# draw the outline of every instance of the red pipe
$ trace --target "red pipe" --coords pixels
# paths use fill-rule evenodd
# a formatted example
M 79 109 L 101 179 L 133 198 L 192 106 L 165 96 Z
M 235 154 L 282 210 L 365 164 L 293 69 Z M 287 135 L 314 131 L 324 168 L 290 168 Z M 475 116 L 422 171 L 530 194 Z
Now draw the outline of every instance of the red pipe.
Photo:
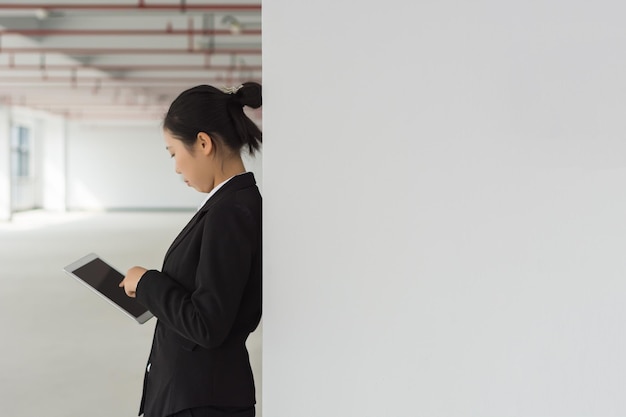
M 191 52 L 194 50 L 193 31 L 193 18 L 190 17 L 188 20 L 188 51 Z
M 130 120 L 134 121 L 143 120 L 158 120 L 162 118 L 162 114 L 147 113 L 137 114 L 113 113 L 104 113 L 90 114 L 86 115 L 79 112 L 75 113 L 71 111 L 51 111 L 52 113 L 64 115 L 67 118 L 71 120 Z M 40 108 L 40 110 L 47 110 L 44 108 Z
M 55 110 L 68 109 L 78 110 L 91 113 L 94 112 L 99 112 L 103 111 L 114 112 L 118 110 L 120 114 L 125 114 L 129 112 L 135 112 L 133 114 L 149 112 L 161 112 L 166 105 L 163 105 L 134 103 L 130 102 L 118 104 L 111 103 L 99 104 L 100 105 L 89 104 L 81 106 L 77 104 L 65 104 L 56 105 L 36 103 L 27 101 L 22 103 L 32 107 L 37 107 L 43 109 Z
M 235 55 L 239 54 L 246 55 L 257 55 L 261 54 L 261 49 L 212 49 L 210 50 L 202 49 L 190 51 L 185 49 L 164 49 L 152 48 L 134 49 L 130 48 L 122 49 L 101 49 L 95 48 L 91 49 L 77 48 L 3 48 L 1 51 L 12 53 L 58 53 L 70 55 L 87 55 L 110 54 L 135 54 L 139 55 L 162 54 L 222 54 Z
M 56 4 L 44 3 L 40 4 L 6 3 L 0 4 L 0 9 L 5 10 L 9 10 L 13 9 L 20 10 L 32 9 L 55 10 L 121 10 L 125 11 L 132 10 L 151 10 L 172 11 L 170 10 L 183 11 L 189 10 L 196 11 L 252 11 L 261 12 L 261 4 L 206 4 L 202 5 L 198 4 L 142 4 L 141 1 L 139 5 L 121 4 L 72 4 L 62 3 Z
M 65 30 L 61 29 L 57 30 L 43 29 L 0 29 L 0 35 L 46 36 L 118 36 L 135 35 L 139 36 L 166 35 L 188 35 L 192 33 L 196 35 L 233 35 L 232 31 L 227 29 L 200 30 L 178 29 L 180 30 L 168 29 L 163 30 L 133 30 L 129 29 L 111 30 L 90 30 L 86 29 L 76 30 Z M 261 29 L 244 29 L 236 35 L 261 35 Z
M 84 65 L 65 65 L 45 64 L 46 70 L 63 71 L 76 69 L 81 70 L 125 71 L 218 71 L 262 71 L 262 65 L 252 66 L 238 66 L 234 67 L 231 65 L 212 65 L 208 66 L 200 65 L 139 65 L 135 66 L 129 65 L 100 65 L 96 64 Z M 12 69 L 21 70 L 37 70 L 41 69 L 41 65 L 29 64 L 15 64 L 13 53 L 9 57 L 9 65 L 0 65 L 0 70 L 8 70 Z
M 106 80 L 106 83 L 115 84 L 119 84 L 142 85 L 148 83 L 173 83 L 177 84 L 184 83 L 197 82 L 204 83 L 208 82 L 206 77 L 194 77 L 178 78 L 168 77 L 114 78 Z M 0 77 L 0 84 L 7 82 L 14 83 L 24 83 L 39 82 L 43 78 L 36 76 L 19 76 L 17 77 Z M 76 74 L 72 74 L 69 79 L 74 86 L 77 82 L 84 83 L 88 83 L 103 79 L 100 77 L 83 77 L 85 76 L 78 77 Z M 42 76 L 49 82 L 64 82 L 68 81 L 68 77 L 61 76 L 49 77 L 44 70 Z M 259 81 L 257 77 L 249 77 L 245 79 L 242 77 L 232 77 L 227 75 L 225 79 L 234 83 L 245 81 Z M 217 76 L 213 78 L 218 82 L 224 81 L 224 77 Z M 94 87 L 90 83 L 89 87 Z
M 138 108 L 155 108 L 157 109 L 167 105 L 170 102 L 157 102 L 155 97 L 144 97 L 145 102 L 140 102 L 135 96 L 131 97 L 125 97 L 121 100 L 115 100 L 111 95 L 100 95 L 94 101 L 76 100 L 66 100 L 62 102 L 56 102 L 43 100 L 23 98 L 31 106 L 46 106 L 50 108 L 65 108 L 74 107 L 88 111 L 94 108 L 110 108 L 114 109 L 118 106 L 122 106 L 132 107 L 134 111 Z M 175 95 L 170 95 L 174 97 L 175 99 Z

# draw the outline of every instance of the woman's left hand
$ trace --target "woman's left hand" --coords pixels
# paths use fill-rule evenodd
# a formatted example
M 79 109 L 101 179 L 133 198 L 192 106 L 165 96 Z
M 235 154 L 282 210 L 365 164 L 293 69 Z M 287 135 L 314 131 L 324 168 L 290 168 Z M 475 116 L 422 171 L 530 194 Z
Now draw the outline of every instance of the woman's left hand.
M 135 298 L 136 294 L 136 290 L 138 283 L 147 269 L 138 266 L 134 266 L 128 270 L 126 275 L 123 280 L 119 285 L 119 287 L 123 287 L 126 293 L 130 297 Z

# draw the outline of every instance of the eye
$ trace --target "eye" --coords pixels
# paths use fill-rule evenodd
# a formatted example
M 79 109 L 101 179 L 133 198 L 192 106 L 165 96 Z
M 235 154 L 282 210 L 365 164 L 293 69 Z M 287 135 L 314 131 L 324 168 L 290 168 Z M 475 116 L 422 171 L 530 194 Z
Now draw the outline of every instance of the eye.
M 171 154 L 170 157 L 173 158 L 175 157 L 175 154 Z

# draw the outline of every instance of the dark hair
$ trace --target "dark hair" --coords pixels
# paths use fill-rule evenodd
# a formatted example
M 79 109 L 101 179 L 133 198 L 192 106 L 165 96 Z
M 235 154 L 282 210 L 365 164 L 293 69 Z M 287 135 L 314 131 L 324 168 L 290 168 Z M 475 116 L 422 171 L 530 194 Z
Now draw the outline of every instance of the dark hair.
M 262 133 L 258 126 L 244 113 L 243 107 L 259 108 L 262 104 L 261 85 L 254 82 L 246 82 L 237 88 L 224 91 L 209 85 L 200 85 L 189 89 L 183 92 L 172 102 L 163 122 L 163 127 L 168 130 L 190 148 L 196 142 L 198 133 L 204 132 L 221 142 L 232 150 L 240 151 L 242 147 L 247 145 L 250 153 L 254 154 L 262 142 Z

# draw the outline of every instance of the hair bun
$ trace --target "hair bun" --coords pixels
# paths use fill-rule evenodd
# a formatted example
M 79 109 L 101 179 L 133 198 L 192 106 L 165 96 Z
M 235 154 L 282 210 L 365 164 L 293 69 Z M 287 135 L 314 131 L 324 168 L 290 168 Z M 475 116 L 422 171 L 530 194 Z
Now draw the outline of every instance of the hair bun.
M 235 94 L 239 101 L 242 105 L 251 107 L 256 109 L 262 106 L 262 89 L 261 85 L 255 82 L 246 82 L 239 88 Z

